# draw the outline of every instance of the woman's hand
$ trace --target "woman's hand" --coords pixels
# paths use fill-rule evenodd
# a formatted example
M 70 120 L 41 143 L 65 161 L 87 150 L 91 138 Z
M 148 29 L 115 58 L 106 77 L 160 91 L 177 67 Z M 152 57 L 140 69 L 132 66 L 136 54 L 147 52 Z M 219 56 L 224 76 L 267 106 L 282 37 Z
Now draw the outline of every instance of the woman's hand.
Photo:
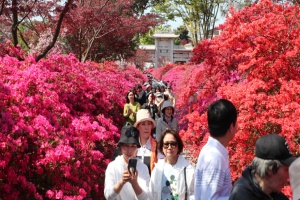
M 130 182 L 132 184 L 137 184 L 137 180 L 138 174 L 137 170 L 134 174 L 132 170 L 130 174 L 127 168 L 123 173 L 122 181 L 125 182 L 123 183 Z
M 137 184 L 139 184 L 137 182 L 138 172 L 136 169 L 135 174 L 132 170 L 131 168 L 130 171 L 131 169 L 130 173 L 131 179 L 129 181 L 132 185 Z
M 131 182 L 129 183 L 134 184 L 136 183 L 132 183 L 132 179 L 134 179 L 130 174 L 128 170 L 126 169 L 123 173 L 122 179 L 120 179 L 116 185 L 114 187 L 114 191 L 118 194 L 119 194 L 123 187 L 126 183 L 127 182 Z

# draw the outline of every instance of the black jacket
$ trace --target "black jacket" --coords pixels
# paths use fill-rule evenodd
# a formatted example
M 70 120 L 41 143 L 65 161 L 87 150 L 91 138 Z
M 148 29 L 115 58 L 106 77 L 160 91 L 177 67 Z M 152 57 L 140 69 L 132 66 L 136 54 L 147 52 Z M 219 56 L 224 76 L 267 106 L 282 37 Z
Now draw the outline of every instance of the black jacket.
M 288 200 L 288 198 L 282 193 L 277 193 L 271 194 L 271 197 L 269 196 L 261 190 L 261 188 L 258 183 L 252 172 L 252 168 L 253 167 L 249 166 L 242 172 L 242 176 L 237 180 L 233 187 L 229 200 Z
M 145 103 L 147 102 L 147 98 L 146 93 L 143 89 L 140 93 L 139 95 L 138 93 L 138 100 L 137 100 L 140 104 L 141 106 Z

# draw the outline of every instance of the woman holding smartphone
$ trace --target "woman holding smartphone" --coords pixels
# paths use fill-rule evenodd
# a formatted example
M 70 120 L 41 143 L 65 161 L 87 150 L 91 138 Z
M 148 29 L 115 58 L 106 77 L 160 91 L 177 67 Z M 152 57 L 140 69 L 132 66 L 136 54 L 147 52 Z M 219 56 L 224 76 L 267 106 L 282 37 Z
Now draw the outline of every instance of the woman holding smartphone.
M 140 159 L 136 158 L 134 165 L 129 165 L 128 167 L 129 160 L 135 157 L 137 148 L 141 147 L 138 140 L 139 133 L 137 129 L 130 125 L 131 126 L 123 126 L 120 139 L 118 143 L 118 147 L 120 147 L 122 154 L 113 161 L 108 165 L 105 174 L 105 179 L 104 194 L 106 199 L 109 200 L 133 199 L 146 200 L 149 198 L 149 189 L 148 189 L 150 177 L 147 166 L 143 163 Z
M 156 164 L 153 171 L 152 171 L 149 189 L 150 189 L 150 199 L 156 200 L 160 199 L 164 200 L 169 199 L 190 200 L 194 199 L 194 167 L 180 154 L 183 150 L 183 143 L 178 133 L 178 132 L 168 129 L 163 132 L 159 141 L 158 142 L 158 150 L 165 155 L 165 159 L 160 159 Z

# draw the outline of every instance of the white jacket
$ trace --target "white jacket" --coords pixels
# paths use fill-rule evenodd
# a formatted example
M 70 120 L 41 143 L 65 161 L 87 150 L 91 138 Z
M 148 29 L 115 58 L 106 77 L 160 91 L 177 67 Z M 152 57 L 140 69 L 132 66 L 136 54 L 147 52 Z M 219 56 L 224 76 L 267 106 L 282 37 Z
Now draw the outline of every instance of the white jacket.
M 185 200 L 185 195 L 186 189 L 185 184 L 184 169 L 186 166 L 186 172 L 187 192 L 187 199 L 192 200 L 194 199 L 194 173 L 195 169 L 194 168 L 183 156 L 179 155 L 176 165 L 174 167 L 180 169 L 179 175 L 178 178 L 178 190 L 179 200 Z M 150 199 L 154 200 L 158 200 L 161 199 L 162 185 L 162 181 L 163 171 L 165 163 L 165 159 L 159 159 L 154 168 L 154 169 L 151 174 L 150 185 Z
M 110 163 L 107 167 L 105 174 L 105 181 L 104 194 L 106 199 L 109 200 L 132 200 L 136 199 L 141 200 L 148 200 L 149 198 L 149 183 L 150 177 L 149 173 L 148 168 L 139 158 L 137 164 L 138 178 L 138 183 L 140 187 L 141 187 L 143 191 L 140 195 L 136 196 L 131 184 L 127 182 L 128 183 L 125 183 L 122 189 L 119 194 L 115 193 L 114 189 L 114 185 L 119 181 L 122 179 L 123 173 L 127 168 L 127 164 L 123 159 L 123 155 L 116 157 L 116 159 Z

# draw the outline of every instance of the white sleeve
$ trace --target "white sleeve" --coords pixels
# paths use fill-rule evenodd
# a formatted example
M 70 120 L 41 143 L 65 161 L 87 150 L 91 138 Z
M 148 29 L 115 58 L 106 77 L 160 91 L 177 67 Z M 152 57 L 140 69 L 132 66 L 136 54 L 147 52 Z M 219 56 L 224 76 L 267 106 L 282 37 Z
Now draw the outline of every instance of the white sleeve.
M 149 198 L 149 186 L 150 178 L 149 171 L 147 166 L 141 162 L 139 165 L 138 172 L 138 182 L 140 187 L 142 188 L 143 192 L 139 195 L 137 195 L 138 200 L 148 200 Z
M 114 191 L 114 187 L 117 182 L 115 175 L 114 168 L 112 164 L 110 163 L 107 168 L 105 174 L 105 179 L 104 194 L 106 199 L 108 200 L 112 200 L 117 198 L 118 194 Z
M 156 126 L 157 124 L 156 129 L 156 140 L 158 143 L 160 136 L 161 138 L 162 130 L 162 125 L 160 119 L 158 119 L 157 122 Z

